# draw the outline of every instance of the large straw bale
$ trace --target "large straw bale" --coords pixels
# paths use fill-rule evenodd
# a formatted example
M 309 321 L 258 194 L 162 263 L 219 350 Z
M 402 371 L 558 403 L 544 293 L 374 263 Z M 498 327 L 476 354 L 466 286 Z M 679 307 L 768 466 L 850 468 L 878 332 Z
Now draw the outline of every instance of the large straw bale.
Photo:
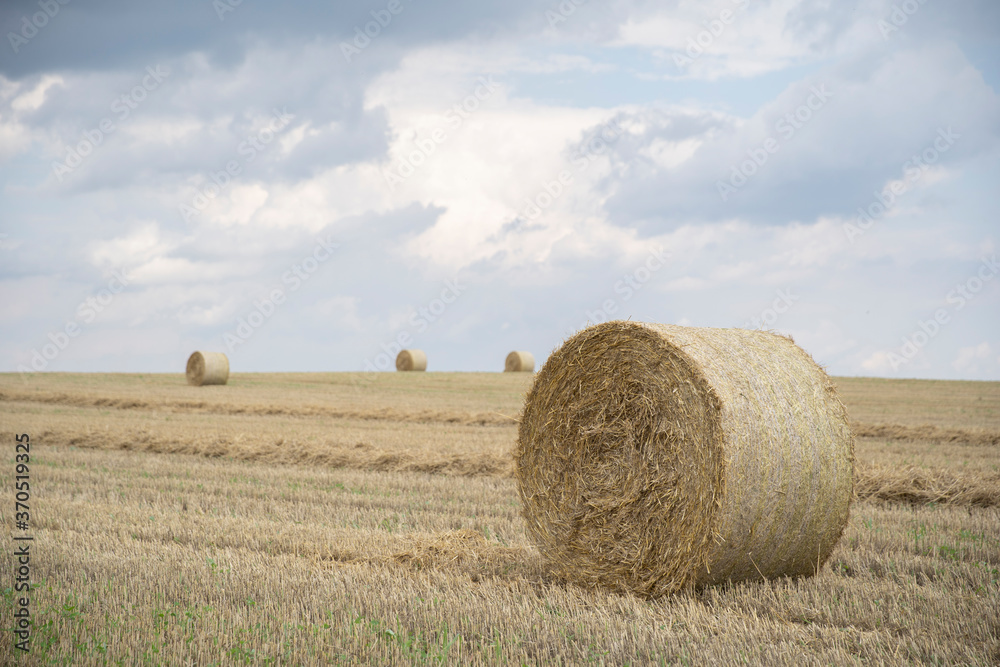
M 853 492 L 853 441 L 845 410 L 825 372 L 790 339 L 767 332 L 613 321 L 588 328 L 571 337 L 545 362 L 527 396 L 515 452 L 516 474 L 529 534 L 557 576 L 585 586 L 597 585 L 652 598 L 688 587 L 729 581 L 815 574 L 826 560 L 845 527 Z
M 426 355 L 423 351 L 414 349 L 410 350 L 404 349 L 399 352 L 396 359 L 396 367 L 397 371 L 425 371 L 427 367 L 427 359 Z
M 188 384 L 195 386 L 210 385 L 223 385 L 227 383 L 229 375 L 229 364 L 227 356 L 223 353 L 214 352 L 197 351 L 191 354 L 187 362 L 186 373 Z
M 506 356 L 504 372 L 534 372 L 535 362 L 533 355 L 530 352 L 524 351 L 512 351 Z

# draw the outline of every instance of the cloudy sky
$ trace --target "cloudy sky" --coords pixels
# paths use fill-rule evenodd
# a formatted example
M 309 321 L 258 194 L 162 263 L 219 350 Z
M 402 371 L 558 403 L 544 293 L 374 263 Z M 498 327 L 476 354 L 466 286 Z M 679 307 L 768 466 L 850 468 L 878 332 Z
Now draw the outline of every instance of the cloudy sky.
M 836 375 L 1000 380 L 1000 95 L 1000 5 L 992 0 L 590 1 L 487 0 L 474 4 L 429 0 L 320 1 L 278 5 L 257 0 L 181 0 L 152 7 L 122 0 L 14 2 L 0 8 L 0 370 L 180 372 L 192 349 L 227 351 L 234 371 L 330 371 L 388 367 L 400 344 L 427 350 L 430 370 L 499 370 L 510 349 L 530 350 L 540 360 L 585 323 L 617 318 L 716 327 L 764 327 L 787 333 Z

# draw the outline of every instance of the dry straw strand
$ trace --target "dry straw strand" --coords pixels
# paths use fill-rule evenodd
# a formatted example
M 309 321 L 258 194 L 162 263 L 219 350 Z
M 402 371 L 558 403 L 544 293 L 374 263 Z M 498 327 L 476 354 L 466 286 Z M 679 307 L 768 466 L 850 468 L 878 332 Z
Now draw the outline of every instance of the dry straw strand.
M 846 525 L 853 492 L 854 441 L 844 407 L 824 370 L 790 339 L 767 332 L 614 321 L 586 328 L 566 341 L 544 364 L 527 396 L 515 451 L 516 475 L 529 534 L 556 576 L 586 586 L 598 585 L 652 599 L 691 586 L 764 578 L 815 574 L 828 557 Z
M 227 356 L 223 353 L 214 352 L 194 351 L 187 360 L 186 375 L 188 384 L 193 386 L 212 385 L 223 385 L 227 383 L 229 375 L 229 364 Z
M 504 372 L 533 372 L 535 365 L 534 357 L 530 352 L 524 351 L 512 351 L 506 356 Z
M 410 350 L 405 349 L 400 351 L 396 359 L 396 367 L 397 371 L 426 371 L 427 365 L 427 359 L 426 355 L 423 351 L 414 349 Z

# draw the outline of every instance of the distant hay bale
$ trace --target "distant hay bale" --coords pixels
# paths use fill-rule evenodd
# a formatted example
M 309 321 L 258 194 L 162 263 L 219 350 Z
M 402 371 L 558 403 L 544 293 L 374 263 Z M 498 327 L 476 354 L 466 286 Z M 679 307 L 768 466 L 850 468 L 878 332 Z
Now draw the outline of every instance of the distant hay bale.
M 596 585 L 653 598 L 691 586 L 816 573 L 828 557 L 846 525 L 853 492 L 854 441 L 844 407 L 824 370 L 788 338 L 761 331 L 699 328 L 617 321 L 589 327 L 570 338 L 545 362 L 527 396 L 515 452 L 516 477 L 529 534 L 557 576 L 584 586 Z
M 535 364 L 534 357 L 530 352 L 522 351 L 512 351 L 506 356 L 504 372 L 533 372 Z
M 187 362 L 186 371 L 188 385 L 198 386 L 207 385 L 223 385 L 227 383 L 229 375 L 229 364 L 227 356 L 223 353 L 197 351 L 191 354 Z
M 396 367 L 397 371 L 426 371 L 427 365 L 427 359 L 426 355 L 422 350 L 403 350 L 398 353 L 396 360 Z

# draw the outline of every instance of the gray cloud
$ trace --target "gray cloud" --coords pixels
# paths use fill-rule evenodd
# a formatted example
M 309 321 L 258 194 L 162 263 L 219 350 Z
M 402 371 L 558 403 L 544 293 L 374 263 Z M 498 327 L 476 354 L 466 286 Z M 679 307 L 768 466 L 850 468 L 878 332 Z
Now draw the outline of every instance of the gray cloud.
M 831 66 L 794 85 L 743 124 L 706 115 L 695 119 L 669 111 L 639 140 L 615 145 L 616 158 L 624 164 L 637 159 L 637 150 L 657 139 L 703 138 L 704 143 L 690 161 L 675 169 L 656 169 L 635 179 L 623 179 L 608 206 L 610 218 L 630 227 L 638 220 L 656 220 L 660 229 L 691 219 L 720 220 L 736 215 L 768 224 L 778 220 L 806 220 L 825 215 L 850 216 L 889 180 L 903 177 L 905 162 L 934 144 L 939 129 L 952 128 L 960 137 L 935 164 L 956 167 L 976 155 L 995 154 L 1000 136 L 1000 100 L 954 46 L 940 43 L 918 51 L 875 52 Z M 718 183 L 734 184 L 733 171 L 760 153 L 769 136 L 777 142 L 777 151 L 767 154 L 763 164 L 743 169 L 746 184 L 736 187 L 725 202 L 720 196 Z M 803 108 L 818 89 L 831 95 L 817 110 Z M 803 115 L 788 120 L 798 109 Z
M 355 29 L 373 20 L 372 12 L 385 12 L 388 3 L 377 0 L 359 4 L 310 0 L 279 6 L 252 2 L 232 3 L 233 11 L 220 12 L 207 0 L 180 0 L 162 5 L 137 4 L 123 0 L 100 0 L 65 5 L 15 54 L 9 43 L 1 49 L 0 74 L 17 79 L 36 72 L 80 70 L 99 71 L 156 60 L 170 59 L 185 53 L 205 53 L 213 67 L 228 69 L 240 62 L 254 43 L 264 38 L 278 49 L 316 41 L 337 42 L 353 37 Z M 401 0 L 402 11 L 376 37 L 379 48 L 396 49 L 478 33 L 489 35 L 520 22 L 522 16 L 542 13 L 534 3 L 491 0 L 474 6 L 435 0 Z M 23 18 L 39 11 L 35 3 L 5 3 L 0 10 L 0 28 L 5 36 L 8 32 L 21 33 Z M 379 70 L 368 49 L 356 64 L 369 75 Z

